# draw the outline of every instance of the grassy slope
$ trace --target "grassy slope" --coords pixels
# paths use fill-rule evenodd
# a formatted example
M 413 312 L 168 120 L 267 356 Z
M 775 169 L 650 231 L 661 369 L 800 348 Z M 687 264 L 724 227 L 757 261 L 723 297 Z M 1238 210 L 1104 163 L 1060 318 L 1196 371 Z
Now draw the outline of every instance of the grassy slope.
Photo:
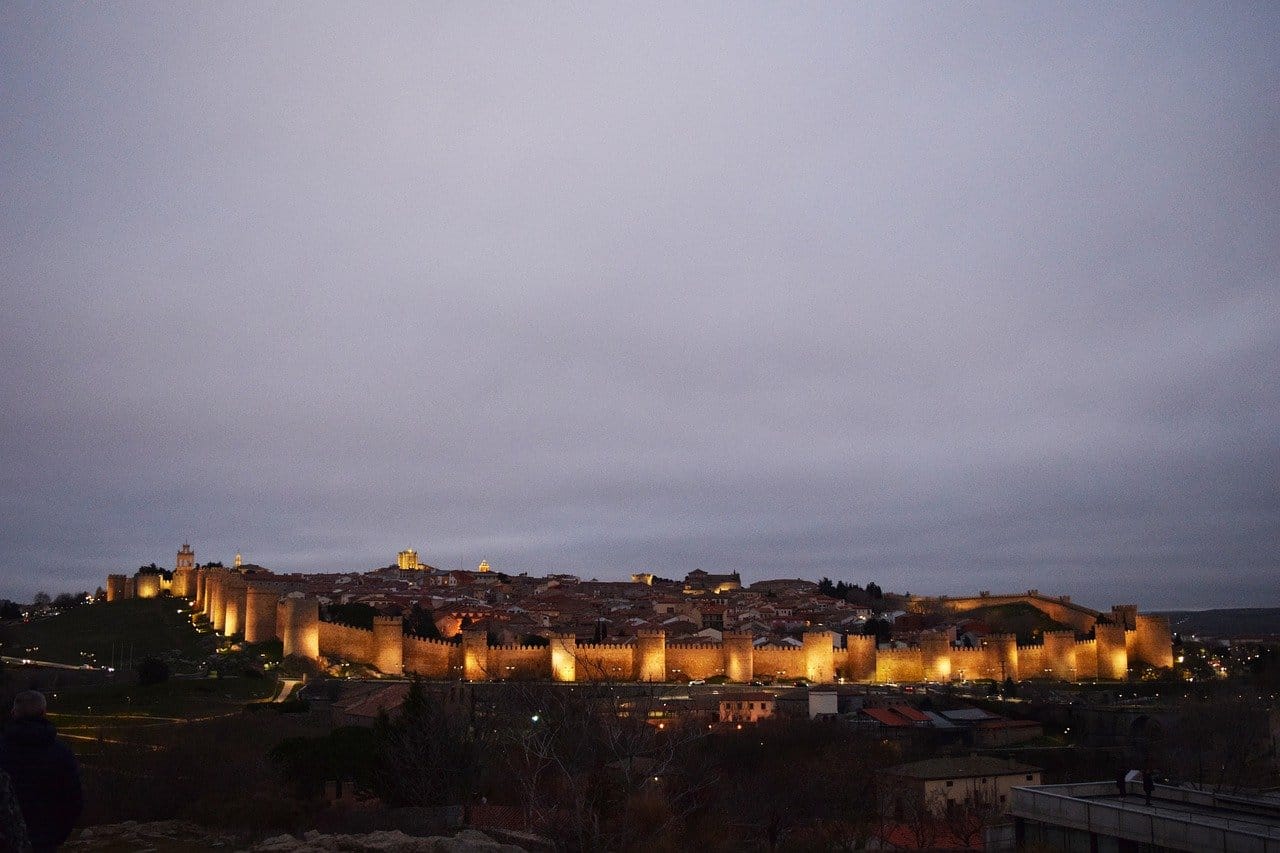
M 136 662 L 149 655 L 176 653 L 184 659 L 201 659 L 211 651 L 215 642 L 211 636 L 198 634 L 188 620 L 187 613 L 177 613 L 179 608 L 188 609 L 181 599 L 156 598 L 84 605 L 55 616 L 39 618 L 27 623 L 11 623 L 0 628 L 0 654 L 78 665 L 86 662 L 109 665 L 131 655 Z M 88 652 L 95 657 L 87 658 L 81 652 Z
M 1027 644 L 1038 642 L 1039 635 L 1046 631 L 1073 630 L 1070 626 L 1058 622 L 1030 604 L 1019 602 L 1010 604 L 1002 604 L 983 607 L 963 612 L 965 617 L 979 619 L 985 623 L 996 633 L 1017 633 L 1020 643 Z

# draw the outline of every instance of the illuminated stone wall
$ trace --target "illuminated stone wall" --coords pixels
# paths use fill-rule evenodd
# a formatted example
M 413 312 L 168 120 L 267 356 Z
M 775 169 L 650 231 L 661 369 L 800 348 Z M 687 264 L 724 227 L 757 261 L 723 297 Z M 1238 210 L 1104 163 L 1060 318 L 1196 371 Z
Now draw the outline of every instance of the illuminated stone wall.
M 630 645 L 608 644 L 576 644 L 575 681 L 631 681 L 634 669 L 634 648 Z
M 288 597 L 280 600 L 278 607 L 283 628 L 281 635 L 284 655 L 316 660 L 320 655 L 320 628 L 318 600 L 312 597 Z M 371 638 L 372 632 L 367 632 Z M 349 629 L 355 631 L 360 629 Z
M 243 628 L 244 640 L 249 643 L 265 642 L 277 638 L 276 625 L 277 602 L 279 597 L 278 591 L 271 587 L 250 582 L 246 587 L 244 623 Z
M 1098 679 L 1098 657 L 1096 639 L 1091 639 L 1076 640 L 1073 659 L 1075 666 L 1075 680 Z
M 190 567 L 178 567 L 173 573 L 170 589 L 172 595 L 185 598 L 191 598 L 194 593 L 195 569 Z
M 374 661 L 374 630 L 338 623 L 323 621 L 319 623 L 319 653 L 329 658 L 339 658 L 346 661 L 372 665 Z
M 715 675 L 723 674 L 724 670 L 723 662 L 724 654 L 721 644 L 667 644 L 666 649 L 666 657 L 668 677 L 673 681 L 683 681 L 705 679 Z
M 1065 680 L 1074 680 L 1076 676 L 1075 643 L 1075 635 L 1073 631 L 1048 631 L 1043 634 L 1042 672 L 1030 673 L 1031 677 L 1042 677 Z
M 955 680 L 1000 679 L 999 657 L 996 649 L 987 647 L 973 648 L 951 648 L 949 652 L 950 670 L 950 677 Z
M 489 651 L 486 632 L 469 630 L 462 633 L 462 665 L 463 677 L 468 680 L 477 681 L 489 680 L 494 677 L 489 662 Z
M 210 622 L 215 631 L 223 633 L 225 622 L 225 615 L 224 582 L 226 574 L 225 570 L 216 569 L 211 571 L 208 580 L 209 585 L 207 606 Z
M 1002 681 L 1010 677 L 1015 681 L 1020 680 L 1020 654 L 1016 634 L 993 634 L 986 639 L 984 647 L 992 657 L 992 677 Z
M 757 676 L 766 680 L 792 680 L 806 677 L 806 656 L 803 649 L 789 646 L 778 646 L 765 644 L 754 649 L 754 669 Z
M 110 574 L 107 578 L 106 589 L 107 601 L 112 602 L 124 600 L 126 596 L 126 576 L 122 574 Z
M 1167 617 L 1148 614 L 1137 614 L 1136 619 L 1134 650 L 1129 654 L 1140 662 L 1151 666 L 1168 668 L 1173 666 L 1172 641 L 1172 632 Z
M 805 678 L 811 683 L 830 683 L 835 680 L 832 632 L 825 630 L 813 630 L 804 632 L 802 641 L 805 660 Z
M 137 597 L 142 598 L 154 598 L 159 596 L 161 591 L 161 576 L 154 573 L 140 573 L 136 575 L 135 587 Z
M 403 619 L 399 616 L 375 616 L 373 621 L 372 640 L 372 665 L 381 673 L 391 675 L 402 675 L 404 671 L 404 646 Z
M 206 587 L 207 571 L 204 569 L 197 569 L 195 575 L 195 610 L 200 613 L 205 613 Z
M 872 636 L 851 636 L 846 637 L 846 648 L 842 657 L 837 653 L 837 675 L 849 681 L 872 681 L 876 676 L 876 638 Z
M 567 682 L 577 681 L 576 659 L 577 653 L 576 637 L 572 634 L 553 634 L 550 638 L 550 656 L 552 677 L 554 681 Z
M 1019 679 L 1039 678 L 1044 676 L 1044 663 L 1043 645 L 1020 645 L 1017 647 L 1019 670 Z
M 546 680 L 551 678 L 551 655 L 549 646 L 511 645 L 489 646 L 488 657 L 492 671 L 489 677 L 507 680 Z
M 633 679 L 642 682 L 663 682 L 667 680 L 666 648 L 666 631 L 656 630 L 642 630 L 636 636 L 633 663 Z
M 236 572 L 231 572 L 225 578 L 223 587 L 224 607 L 224 634 L 229 637 L 242 634 L 246 605 L 247 585 L 242 575 Z
M 887 683 L 918 682 L 924 680 L 924 667 L 920 647 L 904 649 L 881 649 L 877 650 L 876 669 L 876 682 Z
M 1095 629 L 1097 665 L 1097 675 L 1098 679 L 1125 680 L 1128 676 L 1128 655 L 1126 646 L 1125 629 L 1122 624 L 1108 625 L 1099 624 Z
M 754 676 L 754 637 L 750 634 L 743 633 L 725 632 L 723 636 L 723 667 L 724 673 L 729 680 L 735 682 L 750 682 Z
M 919 643 L 921 654 L 921 663 L 926 681 L 945 682 L 951 680 L 952 674 L 951 649 L 950 640 L 946 634 L 935 634 L 921 635 Z
M 940 603 L 952 611 L 960 613 L 982 607 L 1020 603 L 1028 604 L 1037 608 L 1056 621 L 1071 626 L 1076 632 L 1087 633 L 1097 621 L 1100 612 L 1072 603 L 1068 597 L 1053 597 L 1041 595 L 1037 592 L 1029 591 L 1028 593 L 1008 595 L 991 595 L 971 597 L 960 597 L 922 598 L 919 603 Z
M 426 678 L 437 679 L 454 679 L 462 677 L 461 656 L 461 645 L 412 636 L 405 636 L 403 642 L 403 658 L 406 672 Z

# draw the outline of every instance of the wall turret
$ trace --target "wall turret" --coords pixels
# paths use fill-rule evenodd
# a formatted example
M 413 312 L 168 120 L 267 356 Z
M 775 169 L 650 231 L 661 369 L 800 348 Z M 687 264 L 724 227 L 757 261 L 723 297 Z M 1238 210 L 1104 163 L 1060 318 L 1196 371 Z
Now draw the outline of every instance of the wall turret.
M 722 642 L 724 659 L 723 663 L 725 675 L 730 681 L 742 683 L 750 682 L 754 676 L 754 637 L 751 633 L 724 632 Z
M 1007 678 L 1016 681 L 1021 679 L 1017 634 L 992 634 L 987 639 L 985 645 L 993 650 L 994 660 L 992 670 L 1002 680 Z
M 576 635 L 569 633 L 563 634 L 551 634 L 550 639 L 551 668 L 553 680 L 561 682 L 574 682 L 576 678 L 576 666 L 577 648 Z
M 276 638 L 276 617 L 278 593 L 270 587 L 249 582 L 246 586 L 244 622 L 243 629 L 245 643 L 256 643 L 265 642 Z
M 490 679 L 489 668 L 487 633 L 482 630 L 467 629 L 462 632 L 463 676 L 467 681 L 484 681 Z
M 919 642 L 921 650 L 924 679 L 928 681 L 946 682 L 950 681 L 952 673 L 951 648 L 950 638 L 946 635 L 938 633 L 930 633 L 921 636 Z
M 1137 614 L 1135 620 L 1135 630 L 1136 636 L 1135 649 L 1137 661 L 1152 667 L 1168 668 L 1173 666 L 1172 633 L 1168 617 L 1150 614 Z
M 216 632 L 223 633 L 225 625 L 225 606 L 224 585 L 226 577 L 226 570 L 214 569 L 208 579 L 208 613 L 211 625 Z
M 637 681 L 648 682 L 663 682 L 667 681 L 666 658 L 666 633 L 662 630 L 642 630 L 637 633 L 635 644 L 634 667 L 634 677 Z
M 126 576 L 123 574 L 110 574 L 107 578 L 107 583 L 106 590 L 108 602 L 112 602 L 124 600 L 126 596 Z
M 834 652 L 832 631 L 826 630 L 814 630 L 805 632 L 803 639 L 806 679 L 812 683 L 830 683 L 834 681 Z
M 1123 625 L 1099 623 L 1095 628 L 1095 642 L 1097 658 L 1097 678 L 1105 680 L 1126 680 L 1128 675 L 1128 658 L 1126 644 L 1126 632 Z
M 315 661 L 319 659 L 319 601 L 313 597 L 288 597 L 280 600 L 278 607 L 283 625 L 282 641 L 284 657 L 295 656 Z
M 404 644 L 403 621 L 402 616 L 375 616 L 373 622 L 373 666 L 383 673 L 389 675 L 402 675 L 404 671 Z
M 229 637 L 242 634 L 244 629 L 247 586 L 244 576 L 236 572 L 230 572 L 225 577 L 222 583 L 224 606 L 223 633 Z
M 1068 631 L 1048 631 L 1043 634 L 1042 673 L 1035 674 L 1050 678 L 1072 681 L 1077 678 L 1077 668 L 1075 658 L 1075 632 Z
M 135 593 L 138 598 L 154 598 L 159 596 L 161 591 L 161 577 L 158 573 L 150 572 L 139 572 L 135 577 Z

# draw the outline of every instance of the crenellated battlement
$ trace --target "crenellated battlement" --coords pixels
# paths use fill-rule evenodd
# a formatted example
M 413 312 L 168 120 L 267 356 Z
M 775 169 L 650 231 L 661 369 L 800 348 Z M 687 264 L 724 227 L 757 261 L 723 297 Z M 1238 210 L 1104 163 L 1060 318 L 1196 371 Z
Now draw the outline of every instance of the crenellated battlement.
M 572 632 L 553 632 L 545 645 L 511 644 L 489 645 L 486 632 L 465 629 L 453 641 L 405 635 L 402 617 L 375 615 L 372 628 L 319 619 L 319 601 L 293 590 L 290 583 L 217 566 L 194 566 L 193 555 L 181 554 L 180 573 L 167 586 L 153 573 L 107 575 L 107 601 L 168 592 L 194 600 L 194 610 L 208 616 L 216 631 L 243 635 L 248 643 L 280 638 L 286 654 L 318 659 L 322 654 L 367 664 L 386 674 L 410 673 L 428 678 L 550 678 L 560 681 L 607 679 L 642 681 L 693 680 L 721 675 L 736 683 L 761 678 L 804 678 L 816 684 L 836 681 L 895 682 L 989 678 L 1126 679 L 1133 664 L 1161 667 L 1172 666 L 1172 635 L 1167 617 L 1140 613 L 1134 604 L 1115 605 L 1105 614 L 1074 604 L 1068 596 L 1046 596 L 1033 589 L 1021 594 L 912 599 L 911 608 L 920 610 L 933 601 L 958 614 L 975 607 L 1027 602 L 1069 628 L 1045 632 L 1040 643 L 1022 645 L 1013 634 L 991 634 L 976 648 L 955 646 L 948 634 L 926 634 L 910 648 L 879 648 L 874 636 L 846 635 L 842 649 L 833 647 L 834 634 L 820 628 L 803 633 L 800 646 L 770 643 L 756 646 L 754 635 L 726 630 L 722 642 L 669 643 L 663 629 L 645 628 L 623 642 L 580 643 Z

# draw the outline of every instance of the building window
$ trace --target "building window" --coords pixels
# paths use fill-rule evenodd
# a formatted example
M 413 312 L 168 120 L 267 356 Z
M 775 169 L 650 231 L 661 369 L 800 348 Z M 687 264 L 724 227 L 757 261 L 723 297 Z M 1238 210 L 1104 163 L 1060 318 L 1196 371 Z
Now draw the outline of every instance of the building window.
M 952 787 L 954 785 L 954 781 L 952 780 L 947 780 L 946 782 L 946 786 L 948 787 Z
M 1027 774 L 1026 776 L 1025 774 L 1025 780 L 1028 781 L 1032 781 L 1032 776 L 1031 774 Z

